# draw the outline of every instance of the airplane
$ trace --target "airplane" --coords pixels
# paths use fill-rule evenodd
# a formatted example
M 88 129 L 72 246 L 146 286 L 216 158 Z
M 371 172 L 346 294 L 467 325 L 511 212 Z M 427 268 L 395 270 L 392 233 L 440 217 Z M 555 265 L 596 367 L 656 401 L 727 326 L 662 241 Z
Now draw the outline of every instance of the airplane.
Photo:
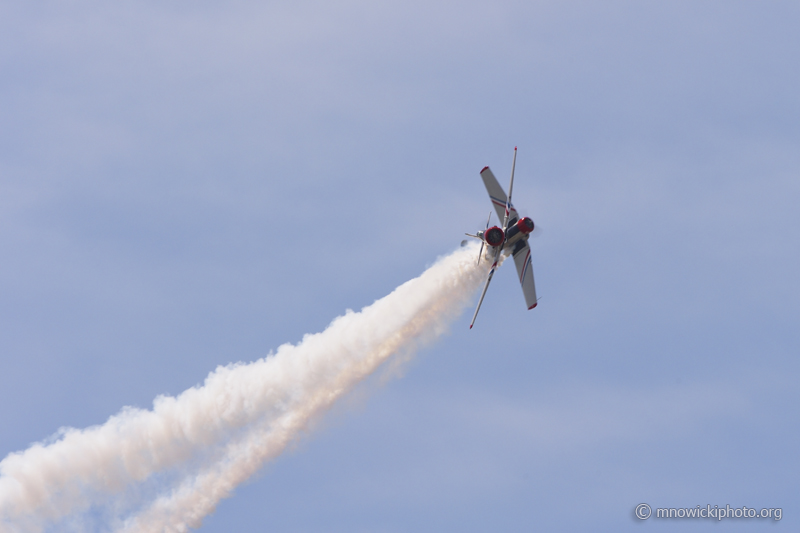
M 515 147 L 512 165 L 508 197 L 487 165 L 479 172 L 499 219 L 503 220 L 502 227 L 494 226 L 489 229 L 490 211 L 485 230 L 472 234 L 466 233 L 465 235 L 481 240 L 481 247 L 478 259 L 479 264 L 486 246 L 485 258 L 493 262 L 469 328 L 472 329 L 484 298 L 497 266 L 501 253 L 513 256 L 525 301 L 529 310 L 535 308 L 538 302 L 534 281 L 530 249 L 528 240 L 535 226 L 533 220 L 528 217 L 521 218 L 511 202 L 513 186 L 517 147 Z

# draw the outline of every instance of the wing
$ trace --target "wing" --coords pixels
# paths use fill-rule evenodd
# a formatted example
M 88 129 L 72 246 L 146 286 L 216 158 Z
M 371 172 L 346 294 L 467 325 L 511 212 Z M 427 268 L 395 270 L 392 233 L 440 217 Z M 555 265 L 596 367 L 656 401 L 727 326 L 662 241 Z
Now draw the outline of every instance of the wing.
M 500 222 L 504 221 L 507 196 L 490 169 L 487 165 L 480 173 L 491 201 L 497 213 Z M 518 213 L 512 204 L 510 207 L 509 219 L 508 226 L 512 225 L 519 217 Z
M 513 256 L 517 272 L 528 309 L 533 309 L 537 304 L 537 300 L 531 258 L 530 247 L 525 240 L 518 241 L 513 251 Z

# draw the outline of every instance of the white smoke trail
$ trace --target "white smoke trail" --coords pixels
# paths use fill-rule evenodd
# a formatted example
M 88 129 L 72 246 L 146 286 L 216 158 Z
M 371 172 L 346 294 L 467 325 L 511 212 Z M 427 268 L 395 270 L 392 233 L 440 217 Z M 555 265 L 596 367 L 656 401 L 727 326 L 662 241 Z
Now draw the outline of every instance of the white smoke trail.
M 475 267 L 475 247 L 467 247 L 439 260 L 424 273 L 357 313 L 349 311 L 320 333 L 306 336 L 297 346 L 285 344 L 275 354 L 249 364 L 236 364 L 216 368 L 201 386 L 191 388 L 177 397 L 157 397 L 152 411 L 127 408 L 98 427 L 62 430 L 58 441 L 50 444 L 37 443 L 22 452 L 10 454 L 0 462 L 0 532 L 41 532 L 46 525 L 106 503 L 113 497 L 125 499 L 131 488 L 150 480 L 157 474 L 172 473 L 183 481 L 120 525 L 125 532 L 185 531 L 200 524 L 231 491 L 284 449 L 310 421 L 393 355 L 409 357 L 419 345 L 438 337 L 471 300 L 486 272 L 485 264 Z

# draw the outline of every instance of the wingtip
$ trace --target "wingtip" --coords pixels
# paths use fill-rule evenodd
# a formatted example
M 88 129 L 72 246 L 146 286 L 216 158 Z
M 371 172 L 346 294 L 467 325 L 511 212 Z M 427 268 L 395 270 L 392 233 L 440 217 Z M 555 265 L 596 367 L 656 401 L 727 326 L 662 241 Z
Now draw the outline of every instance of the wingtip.
M 517 151 L 517 147 L 515 145 L 514 150 Z
M 480 172 L 480 174 L 481 174 L 488 169 L 489 169 L 489 166 L 485 166 Z
M 469 327 L 469 329 L 472 329 L 473 327 L 472 323 Z
M 536 307 L 537 307 L 538 303 L 537 301 L 536 303 L 535 303 L 527 309 L 529 309 L 530 310 Z

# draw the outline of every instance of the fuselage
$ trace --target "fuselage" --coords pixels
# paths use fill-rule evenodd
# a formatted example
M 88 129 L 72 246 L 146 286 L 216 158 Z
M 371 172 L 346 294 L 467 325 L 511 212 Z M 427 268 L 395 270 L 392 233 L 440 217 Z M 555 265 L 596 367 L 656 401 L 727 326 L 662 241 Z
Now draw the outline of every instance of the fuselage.
M 484 257 L 490 260 L 494 259 L 498 246 L 507 255 L 514 252 L 517 247 L 522 246 L 528 241 L 530 234 L 534 228 L 534 222 L 528 217 L 524 217 L 518 220 L 514 219 L 509 221 L 507 230 L 504 232 L 502 228 L 495 226 L 488 229 L 477 234 L 486 244 L 486 251 Z

